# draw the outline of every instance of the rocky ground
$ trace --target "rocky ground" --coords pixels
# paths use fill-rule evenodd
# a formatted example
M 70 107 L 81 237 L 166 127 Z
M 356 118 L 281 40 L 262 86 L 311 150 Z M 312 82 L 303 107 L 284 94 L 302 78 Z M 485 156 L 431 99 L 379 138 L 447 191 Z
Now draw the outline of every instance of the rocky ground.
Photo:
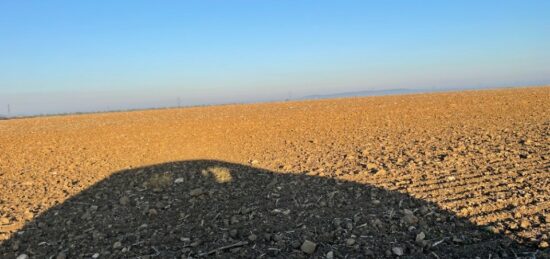
M 248 257 L 261 258 L 376 258 L 385 257 L 468 258 L 550 258 L 550 87 L 512 89 L 243 105 L 237 105 L 8 120 L 0 123 L 0 258 L 181 258 L 215 257 L 224 258 Z

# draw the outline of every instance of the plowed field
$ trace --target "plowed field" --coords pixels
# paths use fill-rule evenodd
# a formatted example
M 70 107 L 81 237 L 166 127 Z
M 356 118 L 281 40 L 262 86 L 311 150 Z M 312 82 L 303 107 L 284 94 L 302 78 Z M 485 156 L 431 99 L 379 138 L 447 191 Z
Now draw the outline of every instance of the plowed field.
M 7 258 L 127 258 L 195 258 L 199 257 L 244 258 L 354 258 L 371 257 L 482 258 L 549 257 L 550 229 L 550 87 L 476 91 L 203 107 L 31 118 L 0 121 L 0 258 Z

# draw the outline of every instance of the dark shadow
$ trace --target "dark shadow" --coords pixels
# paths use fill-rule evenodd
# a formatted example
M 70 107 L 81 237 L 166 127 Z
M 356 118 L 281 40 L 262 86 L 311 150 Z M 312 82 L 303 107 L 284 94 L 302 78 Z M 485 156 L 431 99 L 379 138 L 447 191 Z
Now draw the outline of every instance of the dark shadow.
M 301 174 L 273 172 L 254 167 L 212 160 L 198 160 L 168 163 L 118 172 L 39 216 L 0 246 L 0 257 L 12 259 L 23 252 L 33 258 L 55 258 L 60 254 L 70 258 L 91 257 L 98 254 L 100 258 L 192 258 L 204 256 L 226 258 L 254 257 L 303 258 L 309 257 L 366 258 L 394 257 L 402 253 L 404 257 L 423 258 L 497 258 L 545 256 L 535 248 L 524 246 L 502 235 L 492 233 L 452 214 L 437 208 L 434 204 L 400 193 L 360 184 Z M 302 244 L 306 239 L 317 245 L 310 255 L 303 251 L 315 247 Z

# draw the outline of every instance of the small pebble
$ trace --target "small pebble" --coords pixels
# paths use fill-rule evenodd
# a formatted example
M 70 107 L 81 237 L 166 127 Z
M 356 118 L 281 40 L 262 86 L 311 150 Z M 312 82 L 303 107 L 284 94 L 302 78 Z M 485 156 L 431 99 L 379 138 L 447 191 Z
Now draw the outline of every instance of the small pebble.
M 118 241 L 114 243 L 113 246 L 114 249 L 118 249 L 118 248 L 122 247 L 122 243 L 119 241 Z
M 197 188 L 190 191 L 190 196 L 199 196 L 203 194 L 204 192 L 203 188 Z
M 407 214 L 402 218 L 402 222 L 408 225 L 413 225 L 417 223 L 419 221 L 417 217 L 411 214 Z
M 425 239 L 426 236 L 424 232 L 420 232 L 420 233 L 416 235 L 415 241 L 418 242 L 420 242 Z
M 129 204 L 130 200 L 128 196 L 124 196 L 119 199 L 119 203 L 124 206 L 128 204 Z
M 399 247 L 393 247 L 392 250 L 393 254 L 397 255 L 398 256 L 402 256 L 404 253 L 403 248 Z
M 531 224 L 527 219 L 526 221 L 525 219 L 521 221 L 520 226 L 522 228 L 526 229 L 530 227 L 531 225 Z
M 304 253 L 309 254 L 313 254 L 316 248 L 317 244 L 311 241 L 307 240 L 305 240 L 301 246 L 301 249 Z
M 158 211 L 155 209 L 149 209 L 148 211 L 148 215 L 150 216 L 154 216 L 158 214 Z

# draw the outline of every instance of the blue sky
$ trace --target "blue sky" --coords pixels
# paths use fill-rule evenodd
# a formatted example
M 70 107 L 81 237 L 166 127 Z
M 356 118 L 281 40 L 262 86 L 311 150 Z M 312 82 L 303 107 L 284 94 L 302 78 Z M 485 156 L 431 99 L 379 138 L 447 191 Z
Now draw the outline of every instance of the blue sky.
M 34 114 L 168 106 L 175 105 L 178 95 L 185 105 L 215 103 L 274 100 L 307 95 L 379 89 L 410 88 L 487 87 L 550 83 L 550 1 L 282 1 L 12 1 L 0 0 L 0 114 L 6 114 L 5 107 L 10 102 L 13 114 Z

